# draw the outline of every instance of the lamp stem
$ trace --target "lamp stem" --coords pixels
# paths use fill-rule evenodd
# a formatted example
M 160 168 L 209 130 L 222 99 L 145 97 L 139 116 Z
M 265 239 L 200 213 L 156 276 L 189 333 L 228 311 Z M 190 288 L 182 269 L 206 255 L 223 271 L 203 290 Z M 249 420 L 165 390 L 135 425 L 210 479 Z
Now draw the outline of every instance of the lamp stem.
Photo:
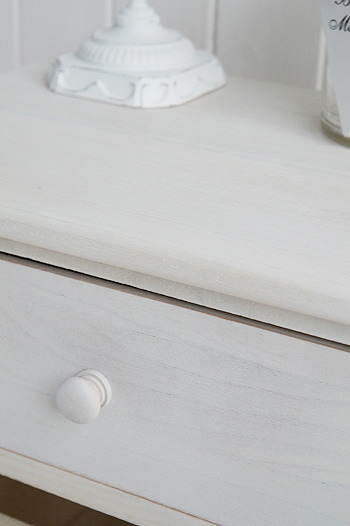
M 138 8 L 143 8 L 148 7 L 147 2 L 147 0 L 130 0 L 129 5 L 130 7 L 140 9 Z

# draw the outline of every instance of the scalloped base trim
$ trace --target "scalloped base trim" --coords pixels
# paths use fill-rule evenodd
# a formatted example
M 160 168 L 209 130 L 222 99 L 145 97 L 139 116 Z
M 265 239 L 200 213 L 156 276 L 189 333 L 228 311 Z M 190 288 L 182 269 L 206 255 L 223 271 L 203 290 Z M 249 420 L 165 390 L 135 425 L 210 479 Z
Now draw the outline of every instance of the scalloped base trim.
M 50 89 L 56 92 L 77 97 L 137 108 L 163 108 L 181 105 L 224 86 L 226 82 L 225 73 L 219 60 L 208 52 L 199 50 L 197 54 L 197 63 L 185 69 L 151 73 L 135 72 L 121 72 L 105 67 L 83 61 L 73 54 L 65 54 L 60 56 L 53 65 L 48 79 Z

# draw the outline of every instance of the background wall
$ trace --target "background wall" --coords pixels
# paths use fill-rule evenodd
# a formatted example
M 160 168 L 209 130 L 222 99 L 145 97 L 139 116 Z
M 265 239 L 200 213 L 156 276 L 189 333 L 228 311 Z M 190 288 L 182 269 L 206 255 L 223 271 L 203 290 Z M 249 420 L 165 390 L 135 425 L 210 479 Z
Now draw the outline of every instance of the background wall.
M 199 46 L 215 51 L 222 61 L 227 73 L 236 75 L 276 81 L 300 86 L 313 87 L 315 82 L 320 24 L 318 0 L 149 0 L 150 4 L 161 14 L 164 25 L 179 29 Z M 83 39 L 99 27 L 112 24 L 116 11 L 125 4 L 126 0 L 0 0 L 0 72 L 33 62 L 51 63 L 55 56 L 63 52 L 75 50 Z

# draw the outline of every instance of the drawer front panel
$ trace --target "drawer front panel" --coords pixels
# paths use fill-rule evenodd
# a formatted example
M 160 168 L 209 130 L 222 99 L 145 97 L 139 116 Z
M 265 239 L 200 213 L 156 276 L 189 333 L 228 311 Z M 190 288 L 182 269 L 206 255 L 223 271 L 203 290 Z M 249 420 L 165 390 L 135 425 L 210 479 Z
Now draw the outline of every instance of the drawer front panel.
M 312 525 L 321 526 L 348 525 L 350 520 L 350 355 L 344 352 L 155 299 L 146 295 L 137 295 L 101 282 L 88 282 L 7 261 L 0 261 L 0 379 L 1 383 L 0 422 L 0 447 L 13 451 L 221 525 L 232 526 Z M 87 368 L 97 369 L 109 379 L 113 390 L 112 400 L 95 421 L 86 425 L 77 425 L 65 419 L 56 408 L 54 395 L 61 382 Z

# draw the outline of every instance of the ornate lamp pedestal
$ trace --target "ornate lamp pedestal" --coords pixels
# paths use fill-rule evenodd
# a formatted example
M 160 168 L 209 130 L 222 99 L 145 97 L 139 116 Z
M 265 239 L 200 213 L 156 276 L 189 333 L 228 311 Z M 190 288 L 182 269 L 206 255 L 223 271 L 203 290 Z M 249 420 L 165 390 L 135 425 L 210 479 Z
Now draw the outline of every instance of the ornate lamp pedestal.
M 49 86 L 54 92 L 127 106 L 143 108 L 159 108 L 180 105 L 219 88 L 225 84 L 225 74 L 218 59 L 204 50 L 196 50 L 192 42 L 177 31 L 165 28 L 160 24 L 160 18 L 154 10 L 148 6 L 146 0 L 131 0 L 128 6 L 120 12 L 115 26 L 99 30 L 86 40 L 75 54 L 70 53 L 59 56 L 53 66 L 49 76 Z

